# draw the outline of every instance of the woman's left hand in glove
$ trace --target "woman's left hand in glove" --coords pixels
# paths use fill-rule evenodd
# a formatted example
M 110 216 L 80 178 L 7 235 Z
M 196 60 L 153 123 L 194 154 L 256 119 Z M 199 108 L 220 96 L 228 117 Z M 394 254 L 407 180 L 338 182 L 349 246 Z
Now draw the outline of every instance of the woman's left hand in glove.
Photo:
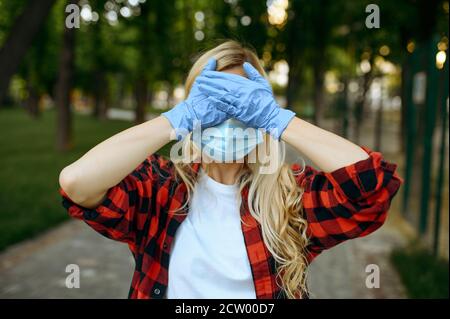
M 275 100 L 270 84 L 251 64 L 246 62 L 243 66 L 248 78 L 239 75 L 216 71 L 204 71 L 196 80 L 199 90 L 206 95 L 213 97 L 221 102 L 217 107 L 231 116 L 251 127 L 264 129 L 268 133 L 278 140 L 289 123 L 296 114 L 292 111 L 281 108 Z

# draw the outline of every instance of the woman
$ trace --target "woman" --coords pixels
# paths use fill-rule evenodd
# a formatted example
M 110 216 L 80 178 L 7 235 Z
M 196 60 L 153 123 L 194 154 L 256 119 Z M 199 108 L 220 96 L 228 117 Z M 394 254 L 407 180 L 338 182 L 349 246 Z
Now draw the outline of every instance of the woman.
M 187 99 L 169 111 L 154 119 L 126 130 L 102 142 L 61 172 L 60 182 L 64 205 L 72 216 L 83 220 L 102 235 L 129 244 L 136 263 L 129 298 L 307 298 L 306 275 L 307 267 L 322 251 L 349 239 L 367 235 L 383 225 L 391 200 L 403 182 L 395 173 L 396 165 L 384 161 L 381 154 L 359 146 L 303 120 L 277 105 L 258 59 L 252 51 L 233 41 L 227 41 L 202 55 L 193 65 L 186 82 Z M 284 141 L 316 163 L 320 171 L 306 165 L 301 171 L 299 165 L 290 166 L 279 161 Z M 173 139 L 181 140 L 182 156 L 171 161 L 154 153 Z M 251 156 L 272 144 L 269 158 L 273 158 L 269 172 L 265 169 L 260 157 Z M 194 138 L 196 126 L 203 132 L 214 130 L 209 134 Z M 228 128 L 248 129 L 251 134 L 236 133 Z

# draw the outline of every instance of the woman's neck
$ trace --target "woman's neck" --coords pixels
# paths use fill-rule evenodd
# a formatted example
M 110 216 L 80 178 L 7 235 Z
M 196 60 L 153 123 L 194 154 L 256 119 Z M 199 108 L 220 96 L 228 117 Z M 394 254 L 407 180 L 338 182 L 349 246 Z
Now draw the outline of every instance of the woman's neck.
M 228 185 L 236 184 L 236 180 L 243 166 L 243 163 L 210 163 L 207 170 L 206 169 L 206 165 L 202 163 L 202 168 L 209 174 L 207 175 L 217 182 Z

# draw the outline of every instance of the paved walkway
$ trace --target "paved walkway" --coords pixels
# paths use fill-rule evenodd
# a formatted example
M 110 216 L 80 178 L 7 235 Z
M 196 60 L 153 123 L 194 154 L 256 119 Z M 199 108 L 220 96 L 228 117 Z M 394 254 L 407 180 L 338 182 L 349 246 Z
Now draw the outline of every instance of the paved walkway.
M 128 250 L 127 245 L 109 240 L 95 232 L 82 222 L 71 220 L 33 240 L 22 243 L 12 247 L 0 256 L 0 298 L 126 298 L 131 279 L 134 262 Z M 80 288 L 74 288 L 70 289 L 66 287 L 66 267 L 70 264 L 77 264 L 80 268 Z
M 391 221 L 376 232 L 366 237 L 355 240 L 351 240 L 322 253 L 310 266 L 309 281 L 310 282 L 311 298 L 330 298 L 334 299 L 349 298 L 367 299 L 378 298 L 406 298 L 406 293 L 403 286 L 400 281 L 398 274 L 391 264 L 389 258 L 392 249 L 406 245 L 405 237 L 394 227 L 396 223 Z M 380 277 L 379 288 L 366 288 L 366 279 L 369 274 L 365 272 L 368 265 L 374 265 L 378 266 Z

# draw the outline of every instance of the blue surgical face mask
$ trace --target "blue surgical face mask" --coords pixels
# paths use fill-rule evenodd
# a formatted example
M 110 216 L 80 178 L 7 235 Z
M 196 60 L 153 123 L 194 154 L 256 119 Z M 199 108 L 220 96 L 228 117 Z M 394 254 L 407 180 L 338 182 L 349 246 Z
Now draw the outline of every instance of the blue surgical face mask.
M 197 147 L 201 146 L 203 155 L 207 156 L 218 162 L 229 162 L 242 159 L 253 150 L 254 150 L 257 145 L 263 142 L 263 135 L 259 130 L 245 126 L 242 122 L 234 119 L 229 119 L 216 126 L 203 130 L 200 139 L 194 138 L 194 143 Z

